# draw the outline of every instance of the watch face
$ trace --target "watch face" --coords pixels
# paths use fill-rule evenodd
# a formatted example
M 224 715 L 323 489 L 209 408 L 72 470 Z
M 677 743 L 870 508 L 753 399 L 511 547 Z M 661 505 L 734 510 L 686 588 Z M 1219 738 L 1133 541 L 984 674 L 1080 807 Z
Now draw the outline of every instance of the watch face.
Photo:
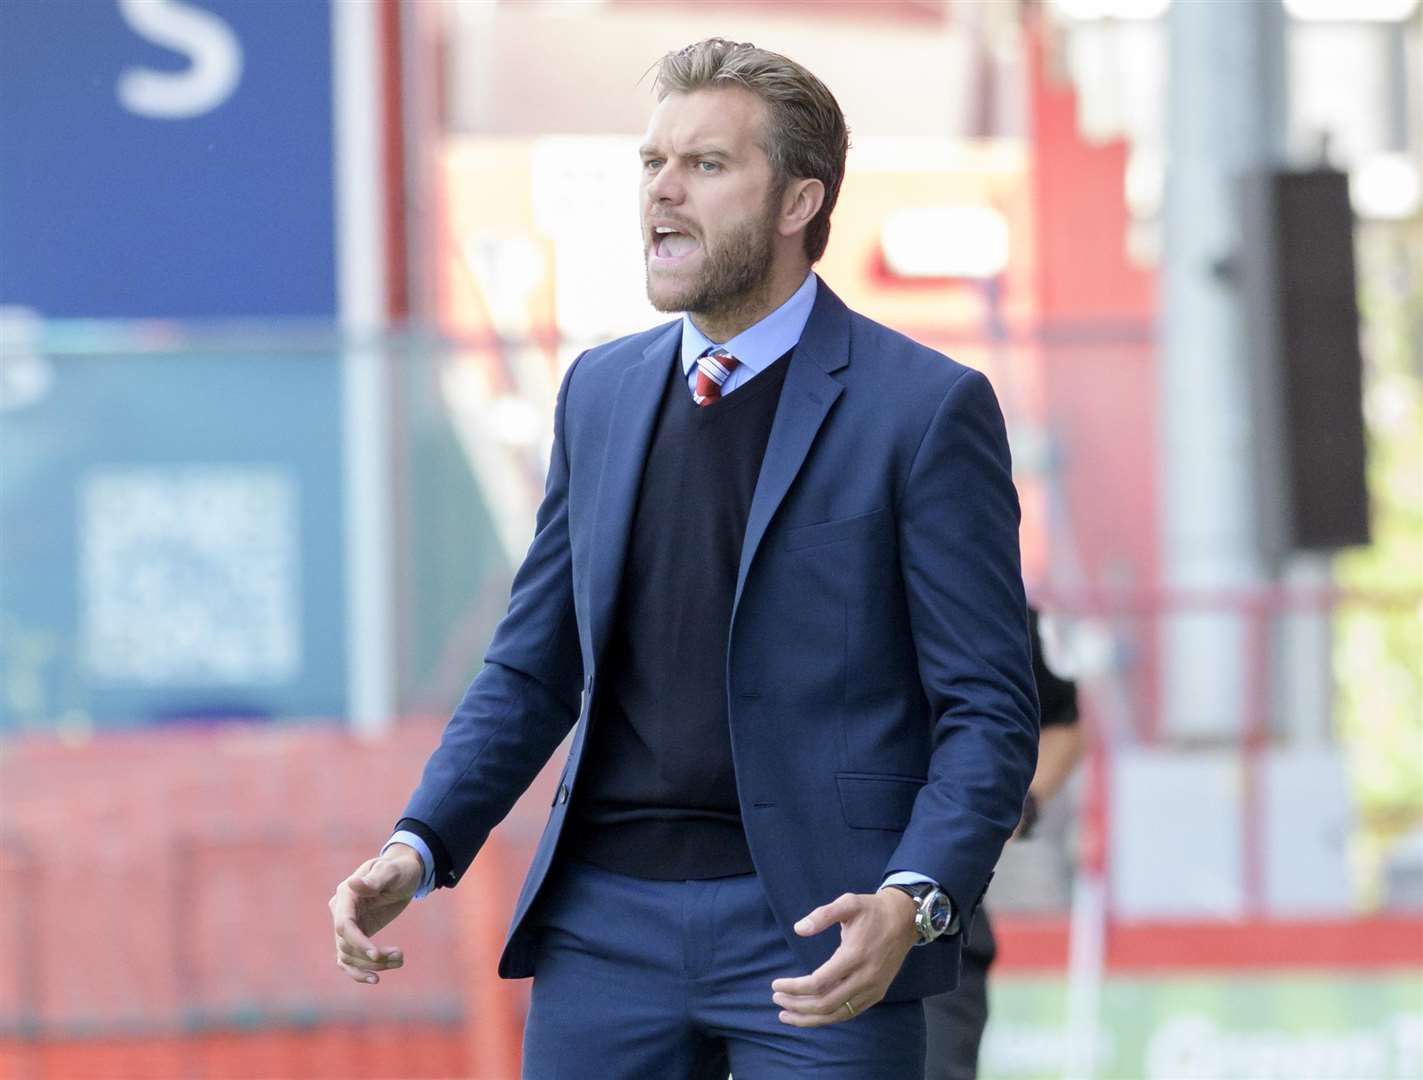
M 946 895 L 941 892 L 936 892 L 931 899 L 928 913 L 929 921 L 934 933 L 938 935 L 942 934 L 947 930 L 951 920 L 951 903 Z

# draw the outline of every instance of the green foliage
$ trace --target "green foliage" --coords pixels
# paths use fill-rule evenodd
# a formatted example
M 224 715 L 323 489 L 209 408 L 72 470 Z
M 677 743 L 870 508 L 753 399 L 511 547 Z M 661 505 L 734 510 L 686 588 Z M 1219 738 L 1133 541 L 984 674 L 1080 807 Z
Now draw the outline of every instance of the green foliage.
M 1346 553 L 1336 561 L 1337 582 L 1343 588 L 1392 601 L 1351 603 L 1341 608 L 1335 621 L 1336 714 L 1366 829 L 1373 837 L 1378 855 L 1389 840 L 1423 818 L 1423 352 L 1418 345 L 1423 334 L 1423 219 L 1404 224 L 1361 226 L 1358 244 L 1365 366 L 1364 395 L 1372 537 L 1370 546 Z

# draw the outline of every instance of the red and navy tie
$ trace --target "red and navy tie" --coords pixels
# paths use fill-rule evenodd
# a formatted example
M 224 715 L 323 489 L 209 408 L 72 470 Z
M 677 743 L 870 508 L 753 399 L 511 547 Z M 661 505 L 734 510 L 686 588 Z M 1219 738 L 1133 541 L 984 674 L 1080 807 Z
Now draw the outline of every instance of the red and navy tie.
M 739 360 L 721 347 L 712 347 L 698 359 L 698 370 L 695 388 L 693 393 L 694 401 L 700 407 L 711 405 L 720 399 L 722 386 L 739 364 Z

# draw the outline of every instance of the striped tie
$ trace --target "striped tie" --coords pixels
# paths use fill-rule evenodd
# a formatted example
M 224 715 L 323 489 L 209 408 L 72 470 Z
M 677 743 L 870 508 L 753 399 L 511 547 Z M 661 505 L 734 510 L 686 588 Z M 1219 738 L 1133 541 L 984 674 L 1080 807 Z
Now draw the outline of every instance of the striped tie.
M 698 359 L 698 370 L 695 389 L 693 393 L 694 402 L 701 407 L 711 405 L 720 399 L 722 386 L 739 364 L 739 360 L 721 347 L 712 347 Z

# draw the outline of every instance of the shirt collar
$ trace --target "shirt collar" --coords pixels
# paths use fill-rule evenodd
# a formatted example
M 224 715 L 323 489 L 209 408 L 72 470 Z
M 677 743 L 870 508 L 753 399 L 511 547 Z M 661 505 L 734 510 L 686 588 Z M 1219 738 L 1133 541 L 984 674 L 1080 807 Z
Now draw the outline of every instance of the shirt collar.
M 797 344 L 810 315 L 817 292 L 817 277 L 812 271 L 795 293 L 778 308 L 722 345 L 745 367 L 754 373 L 759 373 Z M 697 328 L 688 315 L 683 314 L 681 356 L 684 374 L 689 376 L 699 357 L 710 347 L 716 345 Z

